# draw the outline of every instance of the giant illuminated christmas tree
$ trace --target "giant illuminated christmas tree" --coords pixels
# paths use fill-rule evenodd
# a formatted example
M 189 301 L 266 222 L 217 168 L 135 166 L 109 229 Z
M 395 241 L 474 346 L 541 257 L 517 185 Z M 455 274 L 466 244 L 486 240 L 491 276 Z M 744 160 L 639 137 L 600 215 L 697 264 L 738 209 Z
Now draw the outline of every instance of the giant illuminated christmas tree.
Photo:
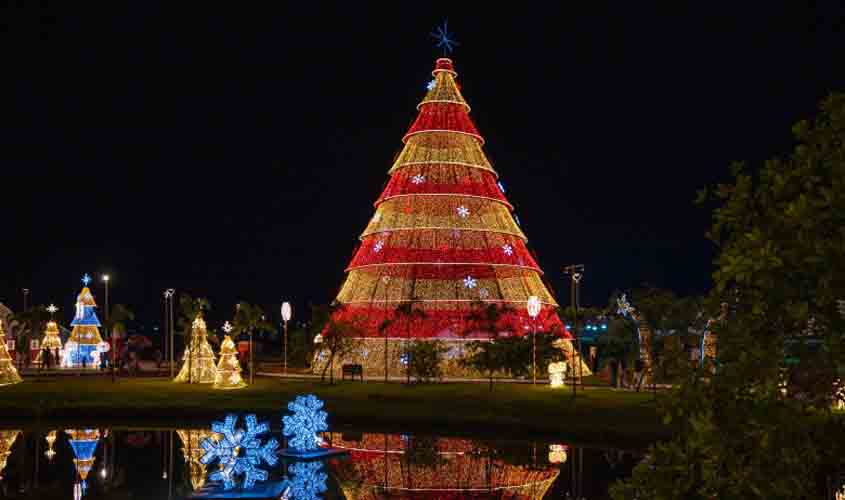
M 392 375 L 404 373 L 401 344 L 411 339 L 444 339 L 452 346 L 451 361 L 463 355 L 462 345 L 467 339 L 488 337 L 488 332 L 468 332 L 467 315 L 480 304 L 503 306 L 501 329 L 520 336 L 534 329 L 571 339 L 555 312 L 558 306 L 530 249 L 496 173 L 482 149 L 484 142 L 469 115 L 470 108 L 461 93 L 451 59 L 441 58 L 437 59 L 428 91 L 418 108 L 419 114 L 403 138 L 404 146 L 389 171 L 390 180 L 375 204 L 375 213 L 360 238 L 360 243 L 347 269 L 348 275 L 335 300 L 342 306 L 333 318 L 354 321 L 363 327 L 367 337 L 354 362 L 362 363 L 368 375 L 382 374 L 385 355 Z M 536 320 L 530 320 L 525 307 L 530 296 L 537 296 L 543 306 Z M 456 374 L 457 362 L 446 373 Z M 566 341 L 566 350 L 572 352 L 571 343 Z
M 99 355 L 92 355 L 102 341 L 99 331 L 100 324 L 95 311 L 97 305 L 90 290 L 87 286 L 91 279 L 87 274 L 82 279 L 84 286 L 77 298 L 75 316 L 71 323 L 73 327 L 70 337 L 66 343 L 62 363 L 62 367 L 83 367 L 93 369 L 100 369 L 97 362 Z

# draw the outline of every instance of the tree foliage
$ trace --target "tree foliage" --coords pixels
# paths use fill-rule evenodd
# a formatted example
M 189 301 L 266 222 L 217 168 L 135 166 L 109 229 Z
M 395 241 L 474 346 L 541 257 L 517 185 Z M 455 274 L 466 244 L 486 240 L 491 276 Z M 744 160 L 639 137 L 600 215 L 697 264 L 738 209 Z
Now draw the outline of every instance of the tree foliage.
M 716 203 L 709 237 L 718 247 L 713 293 L 709 299 L 709 310 L 724 300 L 730 308 L 725 321 L 717 323 L 719 369 L 707 384 L 692 368 L 683 375 L 683 383 L 663 402 L 664 420 L 677 428 L 676 438 L 652 447 L 646 460 L 636 467 L 631 479 L 612 488 L 615 499 L 645 498 L 664 499 L 752 498 L 781 499 L 825 498 L 830 478 L 840 481 L 845 467 L 845 433 L 841 416 L 829 413 L 834 379 L 840 376 L 845 362 L 845 322 L 837 310 L 837 301 L 845 296 L 845 94 L 835 94 L 824 100 L 814 121 L 803 121 L 792 129 L 799 144 L 789 156 L 768 160 L 756 171 L 743 163 L 732 166 L 733 182 L 700 197 Z M 808 335 L 814 336 L 823 343 L 813 362 L 820 370 L 802 370 L 801 364 L 786 363 L 786 345 L 807 345 Z M 783 380 L 800 376 L 828 397 L 799 398 L 789 390 L 782 392 Z
M 426 383 L 442 379 L 442 365 L 443 358 L 450 349 L 441 341 L 417 340 L 407 345 L 404 350 L 403 354 L 407 356 L 410 375 L 414 377 L 417 382 Z

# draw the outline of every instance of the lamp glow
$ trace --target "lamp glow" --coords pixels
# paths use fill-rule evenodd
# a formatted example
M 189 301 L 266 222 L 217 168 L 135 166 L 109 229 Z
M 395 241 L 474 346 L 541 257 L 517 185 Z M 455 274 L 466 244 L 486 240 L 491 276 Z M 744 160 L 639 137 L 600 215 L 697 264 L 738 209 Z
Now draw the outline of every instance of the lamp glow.
M 282 318 L 285 322 L 290 321 L 292 314 L 292 310 L 291 306 L 289 302 L 283 302 L 282 306 L 281 307 L 281 312 Z

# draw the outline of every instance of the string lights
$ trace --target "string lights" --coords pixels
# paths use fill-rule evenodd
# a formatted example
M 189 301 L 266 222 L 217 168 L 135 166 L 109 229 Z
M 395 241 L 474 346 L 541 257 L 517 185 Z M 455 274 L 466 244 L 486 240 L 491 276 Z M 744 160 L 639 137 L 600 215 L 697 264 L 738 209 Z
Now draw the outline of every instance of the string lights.
M 365 372 L 383 373 L 384 355 L 401 364 L 401 359 L 384 352 L 386 348 L 368 340 L 390 338 L 456 338 L 466 333 L 466 317 L 477 301 L 511 306 L 504 319 L 519 336 L 528 320 L 525 304 L 529 296 L 537 296 L 542 309 L 535 320 L 539 331 L 555 333 L 564 338 L 570 337 L 555 313 L 557 303 L 542 280 L 542 272 L 526 246 L 526 238 L 512 214 L 513 206 L 505 199 L 504 190 L 482 148 L 484 141 L 469 115 L 470 108 L 460 91 L 451 59 L 439 58 L 425 96 L 418 106 L 418 116 L 402 139 L 404 145 L 389 171 L 390 180 L 375 204 L 375 213 L 361 235 L 361 243 L 347 269 L 347 277 L 335 299 L 341 306 L 335 314 L 335 320 L 353 320 L 363 327 L 366 347 L 371 354 L 363 362 Z M 410 302 L 425 315 L 410 328 L 395 312 L 398 306 Z

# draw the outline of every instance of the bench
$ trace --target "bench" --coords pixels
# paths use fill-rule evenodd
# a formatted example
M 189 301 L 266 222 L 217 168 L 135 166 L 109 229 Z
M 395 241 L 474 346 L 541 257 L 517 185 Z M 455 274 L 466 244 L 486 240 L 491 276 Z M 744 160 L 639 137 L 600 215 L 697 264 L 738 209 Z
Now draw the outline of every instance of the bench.
M 363 383 L 363 366 L 360 364 L 342 364 L 342 380 L 345 380 L 348 374 L 354 382 L 354 380 L 357 375 Z

